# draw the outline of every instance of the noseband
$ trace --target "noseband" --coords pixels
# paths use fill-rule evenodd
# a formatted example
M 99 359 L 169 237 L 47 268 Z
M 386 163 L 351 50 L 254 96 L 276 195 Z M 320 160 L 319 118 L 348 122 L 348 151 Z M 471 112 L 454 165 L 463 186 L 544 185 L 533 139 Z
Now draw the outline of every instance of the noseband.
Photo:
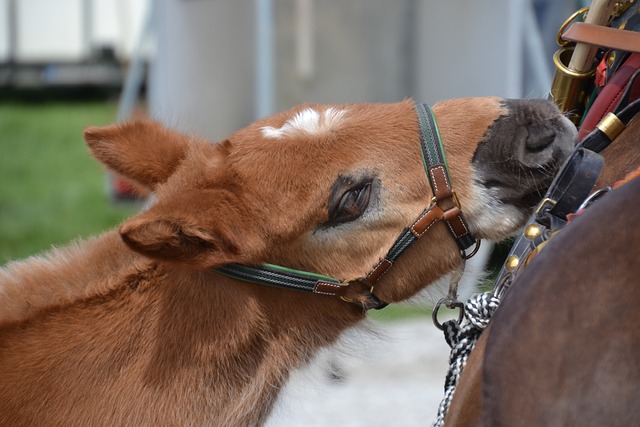
M 416 109 L 420 130 L 420 141 L 423 163 L 434 196 L 429 207 L 423 211 L 415 222 L 403 230 L 383 259 L 377 263 L 367 275 L 352 281 L 344 282 L 332 277 L 270 264 L 263 264 L 255 266 L 235 264 L 228 264 L 216 269 L 219 273 L 232 278 L 253 283 L 325 295 L 341 297 L 343 300 L 361 305 L 365 309 L 379 309 L 385 307 L 386 303 L 377 298 L 373 292 L 375 286 L 381 277 L 392 267 L 399 256 L 422 236 L 437 222 L 444 221 L 457 244 L 463 259 L 471 258 L 477 251 L 479 242 L 472 236 L 461 211 L 459 202 L 452 187 L 442 142 L 433 112 L 427 104 L 417 104 Z M 358 301 L 347 297 L 347 293 L 359 295 Z M 465 250 L 476 244 L 471 254 L 466 255 Z

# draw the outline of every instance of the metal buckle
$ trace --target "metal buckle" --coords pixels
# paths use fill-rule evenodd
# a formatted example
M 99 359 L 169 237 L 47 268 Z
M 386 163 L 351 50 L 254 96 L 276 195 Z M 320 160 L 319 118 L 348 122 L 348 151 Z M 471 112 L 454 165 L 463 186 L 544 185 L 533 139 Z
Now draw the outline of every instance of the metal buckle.
M 538 217 L 541 211 L 542 213 L 543 209 L 544 208 L 548 206 L 548 208 L 544 211 L 548 211 L 552 209 L 557 203 L 557 201 L 553 199 L 549 198 L 544 198 L 540 203 L 537 208 L 535 212 L 535 216 Z
M 343 296 L 339 296 L 340 299 L 346 302 L 361 305 L 365 310 L 374 309 L 378 310 L 384 308 L 389 304 L 382 301 L 373 293 L 374 289 L 372 285 L 368 292 L 369 293 L 368 297 L 373 304 L 369 305 L 368 303 L 362 303 L 355 300 L 349 297 Z
M 438 314 L 440 307 L 444 302 L 447 308 L 453 309 L 457 308 L 459 311 L 457 322 L 459 323 L 463 320 L 464 316 L 464 304 L 459 301 L 451 301 L 446 297 L 440 299 L 435 306 L 432 313 L 432 320 L 434 324 L 439 330 L 444 331 L 444 325 L 438 321 Z
M 580 212 L 580 211 L 585 209 L 602 196 L 607 193 L 611 191 L 612 189 L 611 187 L 607 186 L 608 187 L 601 188 L 596 191 L 587 197 L 578 208 L 575 212 Z
M 567 18 L 564 23 L 560 27 L 556 36 L 556 41 L 559 46 L 563 47 L 571 43 L 571 42 L 562 38 L 564 32 L 568 25 L 576 19 L 579 15 L 588 13 L 589 7 L 585 7 L 580 9 Z
M 499 282 L 496 283 L 492 292 L 495 297 L 499 299 L 503 299 L 502 298 L 506 292 L 510 287 L 514 277 L 512 273 L 508 272 L 501 278 Z
M 473 249 L 470 254 L 466 254 L 466 250 L 460 250 L 460 254 L 462 259 L 466 261 L 467 260 L 471 258 L 475 255 L 476 255 L 480 248 L 481 243 L 481 239 L 476 238 L 475 241 L 475 245 Z
M 456 192 L 457 191 L 451 190 L 452 196 L 451 196 L 454 201 L 455 204 L 458 209 L 461 209 L 461 205 Z M 437 204 L 439 200 L 434 196 L 431 199 L 431 204 L 432 206 Z
M 454 202 L 459 209 L 461 209 L 461 205 L 458 198 L 456 191 L 452 190 L 452 197 L 454 201 Z

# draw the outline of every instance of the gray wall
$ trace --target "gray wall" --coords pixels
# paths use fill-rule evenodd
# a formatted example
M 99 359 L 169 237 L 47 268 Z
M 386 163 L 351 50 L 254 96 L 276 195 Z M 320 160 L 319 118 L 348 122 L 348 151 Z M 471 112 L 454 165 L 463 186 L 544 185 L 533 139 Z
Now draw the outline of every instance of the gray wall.
M 248 0 L 190 0 L 155 0 L 153 10 L 157 37 L 157 48 L 152 60 L 149 79 L 149 106 L 152 116 L 186 132 L 192 132 L 218 139 L 254 120 L 253 110 L 255 86 L 254 81 L 254 3 Z
M 524 69 L 524 14 L 533 7 L 525 0 L 492 0 L 488 2 L 460 0 L 273 0 L 273 38 L 275 43 L 272 113 L 303 102 L 392 102 L 408 97 L 431 103 L 450 97 L 493 95 L 509 97 L 544 96 L 547 88 L 531 88 Z M 220 139 L 257 118 L 256 107 L 256 0 L 156 0 L 156 30 L 158 34 L 158 48 L 152 64 L 150 84 L 150 110 L 155 117 L 181 129 Z M 313 4 L 312 27 L 307 27 L 312 55 L 310 69 L 300 71 L 298 14 L 300 1 Z M 572 1 L 536 0 L 533 4 L 543 3 L 547 16 L 561 22 L 575 6 Z M 541 54 L 550 70 L 552 51 Z M 546 26 L 557 29 L 559 24 L 546 20 Z

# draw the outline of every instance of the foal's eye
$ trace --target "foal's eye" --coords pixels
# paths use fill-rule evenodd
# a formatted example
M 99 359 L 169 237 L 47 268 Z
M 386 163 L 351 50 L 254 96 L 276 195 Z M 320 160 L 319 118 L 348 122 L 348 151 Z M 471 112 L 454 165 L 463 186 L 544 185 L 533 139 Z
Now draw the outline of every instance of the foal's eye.
M 325 225 L 335 225 L 355 220 L 363 214 L 368 206 L 371 192 L 371 181 L 359 185 L 345 191 L 337 201 L 337 203 L 333 203 L 329 208 L 329 220 Z

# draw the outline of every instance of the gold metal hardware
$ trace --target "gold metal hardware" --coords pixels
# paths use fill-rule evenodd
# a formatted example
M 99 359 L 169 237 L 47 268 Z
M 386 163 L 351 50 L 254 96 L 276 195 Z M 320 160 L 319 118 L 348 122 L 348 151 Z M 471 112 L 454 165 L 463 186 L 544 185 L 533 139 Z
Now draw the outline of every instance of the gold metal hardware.
M 611 67 L 613 64 L 615 60 L 616 56 L 616 51 L 610 51 L 607 56 L 606 59 L 606 63 L 608 67 Z
M 537 217 L 544 207 L 548 205 L 550 210 L 553 206 L 555 206 L 557 202 L 557 201 L 550 198 L 546 198 L 541 201 L 536 210 L 535 214 Z
M 625 0 L 627 1 L 622 1 L 616 2 L 612 10 L 612 16 L 614 17 L 618 17 L 628 9 L 635 1 L 636 0 Z
M 456 205 L 459 209 L 461 209 L 461 205 L 458 198 L 457 193 L 454 191 L 452 191 L 452 196 Z
M 559 29 L 556 37 L 556 41 L 559 46 L 563 47 L 567 45 L 572 42 L 562 39 L 562 35 L 569 24 L 576 19 L 579 15 L 588 13 L 589 7 L 585 7 L 580 9 L 574 13 L 563 23 Z M 583 19 L 584 21 L 584 16 Z
M 510 272 L 514 271 L 518 266 L 520 262 L 520 260 L 518 256 L 514 255 L 511 255 L 506 259 L 505 264 L 505 269 Z
M 594 84 L 593 77 L 596 71 L 595 66 L 590 70 L 586 72 L 579 72 L 568 68 L 574 48 L 565 46 L 554 53 L 553 60 L 556 69 L 549 94 L 549 99 L 555 103 L 561 111 L 566 112 L 574 124 L 579 124 L 587 103 Z
M 349 297 L 343 296 L 339 296 L 340 299 L 346 302 L 352 303 L 356 303 L 357 302 L 353 299 Z M 373 294 L 374 288 L 376 286 L 371 286 L 370 290 L 369 291 L 370 294 Z M 343 282 L 343 284 L 347 284 L 350 282 Z
M 528 240 L 532 240 L 539 236 L 542 232 L 542 228 L 538 224 L 532 223 L 528 225 L 527 225 L 524 230 L 524 235 Z
M 455 191 L 452 191 L 452 197 L 456 206 L 460 209 L 461 207 L 457 194 Z M 431 199 L 431 204 L 432 206 L 437 204 L 438 201 L 435 195 Z
M 595 126 L 600 130 L 612 141 L 625 129 L 625 125 L 614 113 L 610 112 Z
M 524 265 L 528 264 L 533 258 L 539 254 L 546 245 L 548 242 L 548 240 L 542 242 L 531 251 L 528 256 Z

